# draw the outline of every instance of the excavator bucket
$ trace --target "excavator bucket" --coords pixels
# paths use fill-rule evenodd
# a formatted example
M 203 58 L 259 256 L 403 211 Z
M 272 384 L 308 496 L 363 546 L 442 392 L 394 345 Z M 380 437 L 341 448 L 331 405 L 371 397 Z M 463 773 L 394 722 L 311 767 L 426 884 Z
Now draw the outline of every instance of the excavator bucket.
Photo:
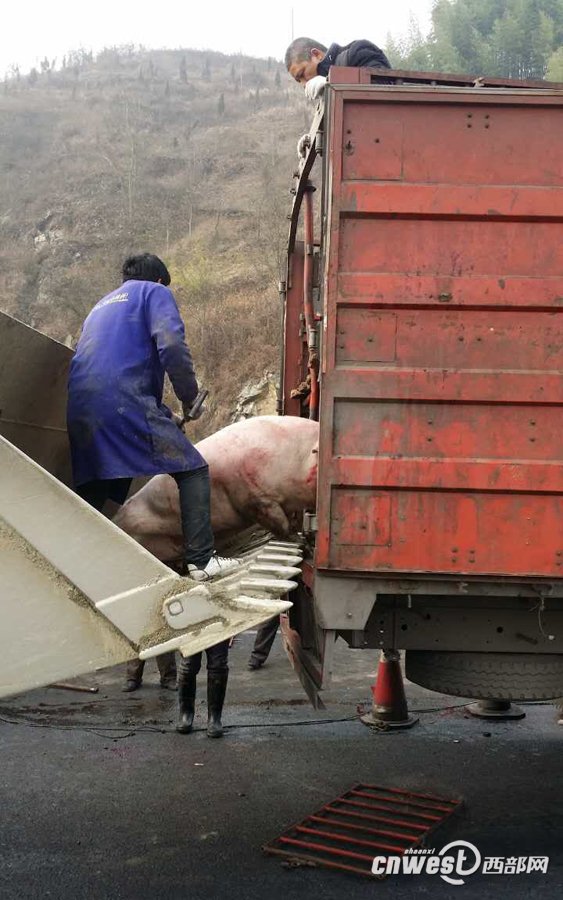
M 0 632 L 0 698 L 125 661 L 139 655 L 143 660 L 174 648 L 187 656 L 255 626 L 288 609 L 292 604 L 284 598 L 295 588 L 301 555 L 299 546 L 268 541 L 267 537 L 243 553 L 241 567 L 227 576 L 202 584 L 176 574 L 4 438 L 0 437 L 0 582 L 2 586 L 2 628 Z
M 236 572 L 203 585 L 179 576 L 69 490 L 70 465 L 66 423 L 66 385 L 72 350 L 7 315 L 0 312 L 0 581 L 1 589 L 0 668 L 0 698 L 138 657 L 147 658 L 175 648 L 187 656 L 261 623 L 292 606 L 285 598 L 295 587 L 301 559 L 300 546 L 269 541 L 264 535 L 236 548 L 243 564 Z

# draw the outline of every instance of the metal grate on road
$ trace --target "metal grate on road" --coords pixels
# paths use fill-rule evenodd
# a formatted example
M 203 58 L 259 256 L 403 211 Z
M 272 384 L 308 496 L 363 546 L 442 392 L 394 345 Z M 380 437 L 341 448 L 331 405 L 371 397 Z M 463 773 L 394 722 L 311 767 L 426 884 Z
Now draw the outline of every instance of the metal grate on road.
M 408 849 L 423 845 L 431 832 L 446 821 L 461 805 L 461 799 L 454 800 L 400 789 L 366 784 L 356 784 L 349 790 L 297 824 L 290 827 L 280 836 L 262 847 L 265 853 L 280 856 L 289 860 L 337 869 L 371 877 L 371 867 L 375 856 L 403 854 Z

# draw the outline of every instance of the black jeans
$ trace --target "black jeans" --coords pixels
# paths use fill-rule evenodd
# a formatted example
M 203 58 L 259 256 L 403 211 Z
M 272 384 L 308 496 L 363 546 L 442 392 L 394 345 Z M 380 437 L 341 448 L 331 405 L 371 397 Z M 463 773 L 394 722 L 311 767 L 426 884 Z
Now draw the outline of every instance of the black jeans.
M 206 649 L 207 663 L 207 670 L 209 674 L 227 674 L 229 670 L 228 661 L 229 640 L 226 640 Z M 202 660 L 202 652 L 186 658 L 180 657 L 178 668 L 178 683 L 182 684 L 183 680 L 189 675 L 196 676 L 200 671 Z
M 162 654 L 156 657 L 156 661 L 159 671 L 161 684 L 168 681 L 175 681 L 177 674 L 175 652 L 171 651 Z M 127 679 L 141 684 L 146 661 L 136 658 L 128 661 L 126 670 L 127 674 Z
M 172 474 L 177 483 L 179 491 L 181 520 L 184 543 L 184 563 L 189 564 L 194 564 L 199 568 L 204 568 L 211 558 L 214 552 L 214 537 L 211 525 L 210 503 L 211 505 L 209 470 L 206 466 L 196 470 L 181 472 Z
M 214 538 L 211 526 L 210 507 L 210 483 L 208 466 L 196 470 L 180 472 L 171 474 L 176 481 L 179 491 L 181 522 L 184 541 L 184 562 L 202 568 L 206 566 L 214 552 Z M 111 500 L 120 505 L 125 502 L 132 482 L 132 477 L 107 480 L 96 480 L 78 486 L 75 492 L 99 511 L 102 511 L 106 501 Z
M 250 657 L 250 661 L 262 664 L 266 661 L 273 645 L 278 630 L 279 622 L 279 616 L 276 616 L 259 626 L 256 636 L 253 649 Z
M 76 493 L 97 510 L 101 512 L 108 499 L 121 506 L 126 500 L 132 482 L 132 478 L 118 478 L 120 479 L 102 480 L 98 480 L 87 482 L 76 487 Z

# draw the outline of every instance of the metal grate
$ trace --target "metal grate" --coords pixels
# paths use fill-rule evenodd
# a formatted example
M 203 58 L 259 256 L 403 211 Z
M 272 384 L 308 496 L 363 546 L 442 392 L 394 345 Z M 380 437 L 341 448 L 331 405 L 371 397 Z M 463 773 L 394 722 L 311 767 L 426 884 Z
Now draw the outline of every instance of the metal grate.
M 402 854 L 408 849 L 423 844 L 428 835 L 460 808 L 462 801 L 404 790 L 365 784 L 356 784 L 351 789 L 299 823 L 289 828 L 280 836 L 263 847 L 265 853 L 317 865 L 370 876 L 374 856 Z

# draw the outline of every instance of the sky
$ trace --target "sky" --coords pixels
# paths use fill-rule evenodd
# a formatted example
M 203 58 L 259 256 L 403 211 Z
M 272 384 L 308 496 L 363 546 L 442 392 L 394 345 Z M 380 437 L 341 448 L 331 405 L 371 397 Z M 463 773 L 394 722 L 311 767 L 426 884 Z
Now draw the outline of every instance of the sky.
M 432 0 L 363 0 L 357 3 L 337 0 L 241 0 L 164 0 L 27 0 L 4 0 L 0 36 L 0 75 L 5 73 L 16 63 L 22 72 L 27 71 L 45 57 L 60 62 L 65 52 L 82 48 L 96 52 L 107 46 L 129 44 L 142 45 L 149 49 L 184 47 L 281 59 L 292 36 L 292 9 L 293 13 L 293 36 L 309 36 L 327 45 L 333 42 L 344 44 L 359 38 L 366 38 L 381 46 L 385 44 L 388 32 L 398 36 L 407 32 L 411 14 L 427 29 Z

